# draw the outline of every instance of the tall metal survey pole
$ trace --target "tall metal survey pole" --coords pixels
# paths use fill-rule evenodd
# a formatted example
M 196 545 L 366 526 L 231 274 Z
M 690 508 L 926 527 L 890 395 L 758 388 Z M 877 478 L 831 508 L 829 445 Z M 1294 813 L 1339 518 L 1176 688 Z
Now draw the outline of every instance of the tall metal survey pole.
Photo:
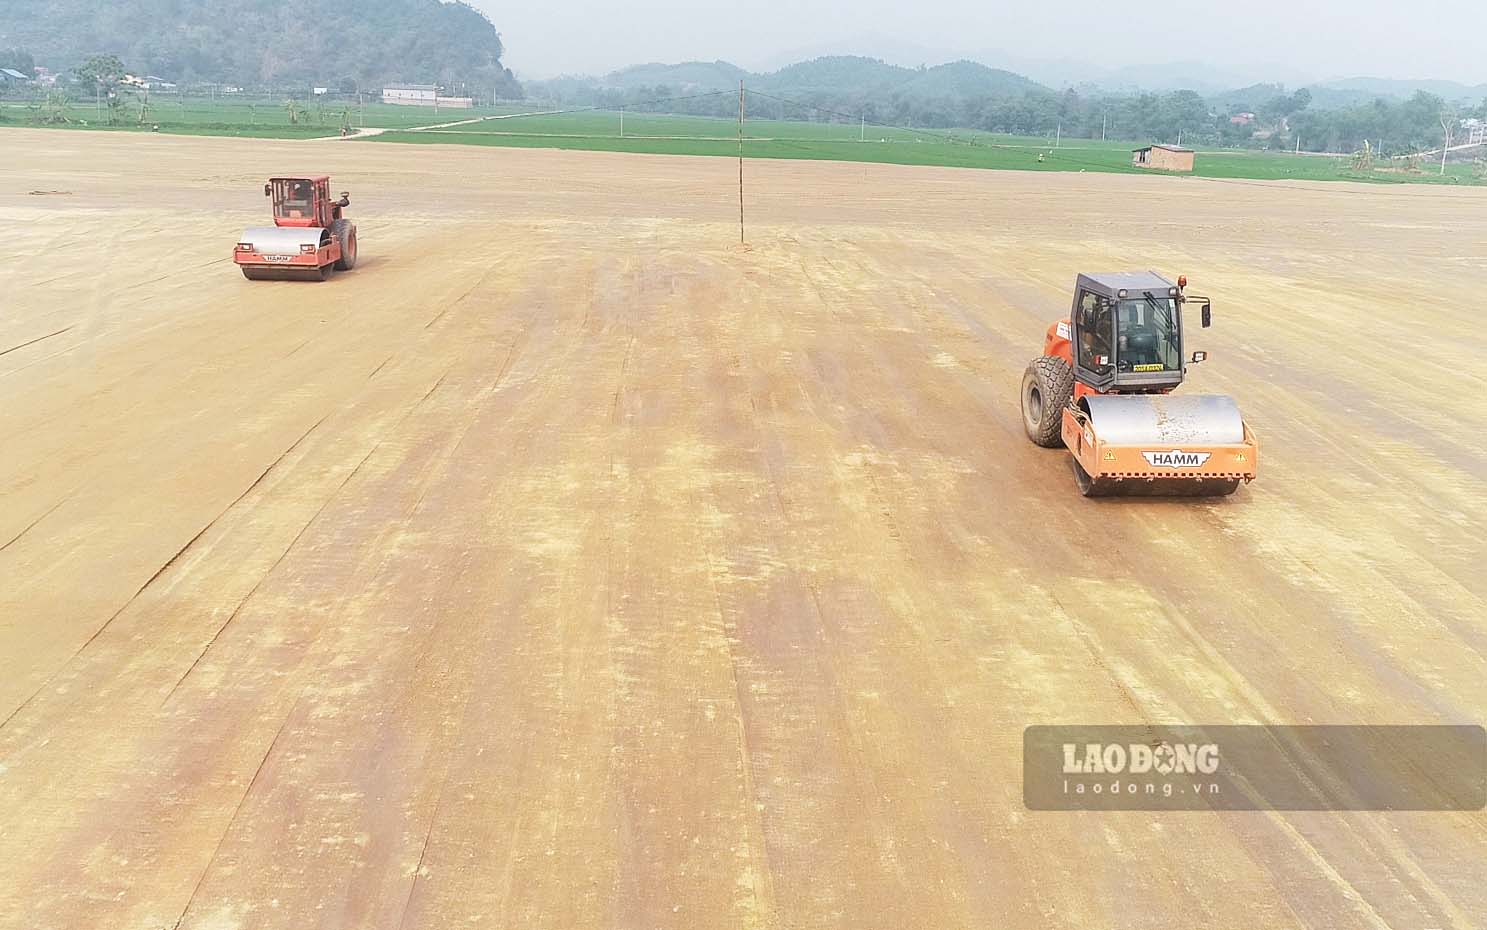
M 745 89 L 744 82 L 740 79 L 739 94 L 738 139 L 739 200 L 740 244 L 744 244 L 744 180 L 743 147 L 745 112 Z

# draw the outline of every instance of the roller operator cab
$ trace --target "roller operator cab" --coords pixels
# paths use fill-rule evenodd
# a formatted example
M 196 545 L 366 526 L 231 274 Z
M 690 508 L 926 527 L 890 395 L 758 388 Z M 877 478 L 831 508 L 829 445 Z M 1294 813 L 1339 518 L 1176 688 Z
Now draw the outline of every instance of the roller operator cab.
M 1066 446 L 1072 453 L 1076 481 L 1084 496 L 1145 495 L 1184 496 L 1226 496 L 1255 477 L 1258 444 L 1231 398 L 1217 395 L 1170 395 L 1186 377 L 1188 366 L 1206 360 L 1204 351 L 1187 353 L 1184 328 L 1195 324 L 1189 313 L 1196 308 L 1200 327 L 1211 326 L 1212 308 L 1208 298 L 1187 295 L 1185 277 L 1173 282 L 1150 271 L 1078 275 L 1069 317 L 1048 327 L 1043 354 L 1029 365 L 1022 382 L 1021 401 L 1025 427 L 1032 442 L 1045 447 Z
M 350 204 L 349 194 L 342 192 L 337 199 L 331 197 L 329 176 L 312 177 L 275 177 L 264 184 L 264 195 L 270 199 L 274 226 L 246 229 L 234 250 L 234 260 L 249 280 L 325 280 L 336 270 L 349 270 L 355 267 L 357 256 L 357 227 L 343 214 Z

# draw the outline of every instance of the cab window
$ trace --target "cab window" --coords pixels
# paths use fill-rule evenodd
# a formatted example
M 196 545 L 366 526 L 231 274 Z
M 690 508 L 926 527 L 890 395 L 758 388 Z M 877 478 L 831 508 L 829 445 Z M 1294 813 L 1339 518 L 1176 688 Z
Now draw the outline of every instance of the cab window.
M 307 180 L 289 180 L 281 179 L 274 182 L 273 201 L 276 216 L 287 219 L 308 219 L 313 217 L 314 198 L 314 182 Z
M 1180 371 L 1182 367 L 1180 334 L 1177 308 L 1174 300 L 1167 296 L 1155 297 L 1149 293 L 1138 299 L 1121 300 L 1118 313 L 1119 325 L 1118 365 L 1121 372 L 1147 373 Z
M 1112 369 L 1112 348 L 1114 344 L 1115 315 L 1112 302 L 1107 298 L 1088 291 L 1081 291 L 1077 312 L 1078 346 L 1078 366 L 1099 375 L 1108 374 Z

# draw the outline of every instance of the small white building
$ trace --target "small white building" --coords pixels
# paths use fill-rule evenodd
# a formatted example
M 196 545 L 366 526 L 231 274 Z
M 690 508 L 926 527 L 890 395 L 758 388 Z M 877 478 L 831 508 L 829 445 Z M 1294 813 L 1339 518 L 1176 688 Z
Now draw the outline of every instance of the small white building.
M 382 102 L 389 104 L 425 106 L 436 106 L 438 94 L 436 85 L 392 84 L 384 87 L 382 94 Z
M 126 74 L 118 81 L 122 85 L 148 90 L 163 90 L 167 91 L 176 89 L 176 84 L 154 75 L 138 76 L 131 74 Z
M 382 94 L 382 102 L 391 104 L 449 108 L 460 109 L 473 107 L 473 99 L 468 97 L 450 97 L 440 96 L 436 85 L 391 84 L 384 87 Z

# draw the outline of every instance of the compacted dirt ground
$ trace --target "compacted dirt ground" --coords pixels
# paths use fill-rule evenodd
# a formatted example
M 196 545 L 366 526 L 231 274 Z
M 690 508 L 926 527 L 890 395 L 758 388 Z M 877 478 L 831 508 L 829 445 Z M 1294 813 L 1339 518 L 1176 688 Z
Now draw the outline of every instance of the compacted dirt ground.
M 1021 803 L 1022 728 L 1047 723 L 1477 723 L 1487 716 L 1487 485 L 1486 192 L 1474 190 L 1215 182 L 1165 177 L 983 172 L 823 163 L 749 162 L 749 247 L 739 247 L 734 161 L 339 142 L 286 143 L 9 130 L 0 192 L 0 928 L 95 928 L 1447 928 L 1487 924 L 1487 815 L 1476 813 L 1036 813 Z M 1212 353 L 1184 390 L 1233 394 L 1263 443 L 1261 480 L 1222 501 L 1088 501 L 1078 497 L 1065 454 L 1029 445 L 1018 422 L 1017 383 L 1080 270 L 1181 272 L 1214 300 L 1217 322 L 1190 345 Z M 240 229 L 265 222 L 265 176 L 328 171 L 361 227 L 362 266 L 325 284 L 248 283 L 229 262 Z

